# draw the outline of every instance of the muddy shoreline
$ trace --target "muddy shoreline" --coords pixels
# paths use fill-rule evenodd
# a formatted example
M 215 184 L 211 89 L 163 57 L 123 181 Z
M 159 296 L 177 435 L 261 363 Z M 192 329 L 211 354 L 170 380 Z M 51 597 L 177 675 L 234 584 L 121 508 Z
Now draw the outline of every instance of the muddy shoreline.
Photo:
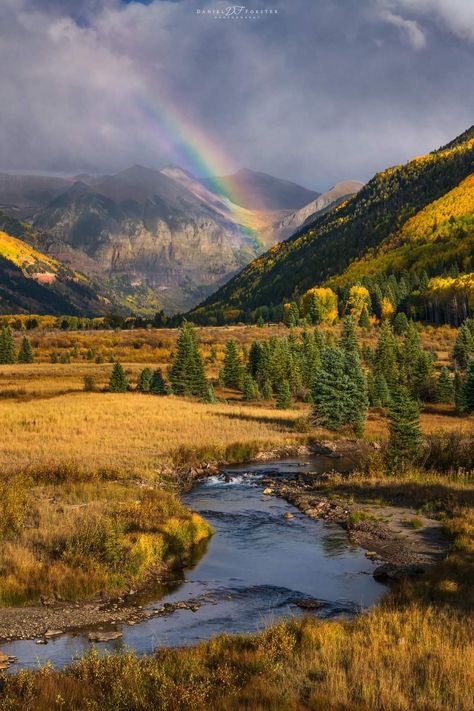
M 313 491 L 311 477 L 303 476 L 297 479 L 271 478 L 264 479 L 264 487 L 271 490 L 271 495 L 280 496 L 310 517 L 330 520 L 344 527 L 353 541 L 367 550 L 367 556 L 393 567 L 387 578 L 422 572 L 427 565 L 435 564 L 445 553 L 448 548 L 442 536 L 441 523 L 426 520 L 425 530 L 433 529 L 429 546 L 425 541 L 421 544 L 414 531 L 400 531 L 400 519 L 408 510 L 390 506 L 378 507 L 378 517 L 387 521 L 373 519 L 361 521 L 355 525 L 351 524 L 352 507 L 346 502 L 335 502 L 319 492 Z M 18 607 L 0 608 L 0 643 L 25 639 L 36 639 L 39 645 L 47 643 L 48 639 L 63 633 L 83 632 L 88 629 L 94 629 L 98 635 L 114 634 L 120 625 L 135 624 L 156 615 L 168 615 L 186 603 L 176 603 L 144 610 L 137 602 L 138 597 L 160 584 L 171 582 L 177 570 L 187 565 L 190 555 L 157 570 L 140 589 L 125 591 L 121 597 L 98 598 L 76 603 L 68 603 L 56 600 L 46 600 L 42 603 Z M 369 446 L 355 440 L 336 440 L 267 450 L 256 455 L 252 462 L 262 462 L 286 458 L 322 455 L 337 458 L 344 456 L 357 460 Z M 160 473 L 164 478 L 173 476 L 177 492 L 182 493 L 189 490 L 197 480 L 218 474 L 221 467 L 232 465 L 228 462 L 211 461 L 176 472 L 170 469 L 162 469 Z M 191 609 L 199 607 L 199 602 L 191 603 L 187 602 Z

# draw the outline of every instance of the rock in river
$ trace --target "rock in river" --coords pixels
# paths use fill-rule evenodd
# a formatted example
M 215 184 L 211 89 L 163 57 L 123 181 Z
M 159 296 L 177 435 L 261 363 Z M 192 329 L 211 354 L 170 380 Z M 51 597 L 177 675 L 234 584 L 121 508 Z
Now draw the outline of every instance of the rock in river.
M 89 632 L 88 638 L 90 642 L 106 642 L 111 641 L 122 637 L 123 632 L 115 630 L 110 631 L 99 631 Z

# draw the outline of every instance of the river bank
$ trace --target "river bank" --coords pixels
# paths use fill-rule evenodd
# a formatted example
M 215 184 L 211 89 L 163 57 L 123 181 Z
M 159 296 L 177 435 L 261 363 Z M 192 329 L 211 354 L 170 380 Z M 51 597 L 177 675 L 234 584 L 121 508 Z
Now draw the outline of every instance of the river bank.
M 367 551 L 366 556 L 380 563 L 379 579 L 382 580 L 420 573 L 441 559 L 448 549 L 448 543 L 442 532 L 442 523 L 426 517 L 417 517 L 421 525 L 416 529 L 408 523 L 416 517 L 416 510 L 407 506 L 371 504 L 362 507 L 352 505 L 349 494 L 336 500 L 313 488 L 326 482 L 329 491 L 331 478 L 342 476 L 329 470 L 319 474 L 298 474 L 291 477 L 266 478 L 261 481 L 264 489 L 271 489 L 271 494 L 283 498 L 311 518 L 329 520 L 343 527 L 352 541 Z M 107 638 L 123 625 L 135 625 L 154 616 L 169 615 L 186 603 L 179 601 L 164 609 L 158 604 L 155 609 L 149 609 L 139 604 L 141 597 L 161 587 L 161 593 L 172 584 L 179 584 L 180 572 L 192 560 L 192 550 L 188 553 L 149 573 L 144 584 L 136 589 L 125 589 L 120 596 L 101 595 L 89 600 L 71 603 L 53 598 L 43 599 L 42 604 L 0 608 L 0 642 L 34 639 L 41 645 L 63 633 L 77 633 L 85 629 L 94 629 L 94 636 Z M 253 462 L 270 462 L 292 457 L 301 459 L 322 456 L 339 461 L 343 459 L 348 472 L 372 447 L 358 440 L 342 439 L 315 441 L 311 443 L 263 450 L 255 455 Z M 171 484 L 179 496 L 191 490 L 196 482 L 207 477 L 219 475 L 222 467 L 233 463 L 213 460 L 185 467 L 178 471 L 165 467 L 160 470 L 161 478 Z M 191 602 L 192 606 L 198 606 L 200 602 Z

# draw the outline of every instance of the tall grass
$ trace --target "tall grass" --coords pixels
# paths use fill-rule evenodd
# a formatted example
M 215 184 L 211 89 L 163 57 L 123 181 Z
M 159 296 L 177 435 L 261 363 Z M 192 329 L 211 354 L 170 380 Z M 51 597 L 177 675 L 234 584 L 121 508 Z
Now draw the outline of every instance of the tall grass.
M 188 554 L 191 548 L 210 535 L 211 529 L 199 516 L 185 509 L 174 495 L 157 489 L 138 488 L 130 484 L 99 481 L 88 483 L 56 482 L 41 486 L 37 482 L 32 489 L 22 488 L 17 477 L 12 477 L 11 482 L 3 481 L 0 504 L 1 537 L 0 560 L 0 605 L 13 605 L 38 600 L 42 596 L 76 600 L 92 596 L 100 591 L 118 592 L 128 585 L 142 583 L 146 575 L 171 560 Z

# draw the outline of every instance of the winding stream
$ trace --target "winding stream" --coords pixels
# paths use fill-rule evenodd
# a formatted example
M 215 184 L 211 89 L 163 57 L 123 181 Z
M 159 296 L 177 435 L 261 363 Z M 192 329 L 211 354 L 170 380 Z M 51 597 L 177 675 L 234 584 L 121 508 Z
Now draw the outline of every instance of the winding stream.
M 188 609 L 179 609 L 169 615 L 151 618 L 132 626 L 124 625 L 122 639 L 97 645 L 100 650 L 117 651 L 129 646 L 141 653 L 150 653 L 160 646 L 189 645 L 221 633 L 254 632 L 283 616 L 298 615 L 302 613 L 295 600 L 318 600 L 324 604 L 316 613 L 322 617 L 353 614 L 374 604 L 386 589 L 371 576 L 373 565 L 366 557 L 363 550 L 349 541 L 344 530 L 334 524 L 310 519 L 282 499 L 263 495 L 258 480 L 265 476 L 305 472 L 318 472 L 348 465 L 344 461 L 319 457 L 306 462 L 292 460 L 235 467 L 224 470 L 221 476 L 200 481 L 183 498 L 186 505 L 202 514 L 215 528 L 215 535 L 203 549 L 199 561 L 183 573 L 182 578 L 156 592 L 152 600 L 144 598 L 136 602 L 152 609 L 166 602 L 196 600 L 201 606 L 194 612 Z M 34 640 L 12 642 L 2 646 L 2 651 L 19 659 L 10 668 L 10 672 L 51 660 L 55 666 L 63 665 L 92 648 L 86 633 L 61 635 L 44 646 L 37 646 Z M 293 518 L 284 518 L 285 512 L 292 512 Z

